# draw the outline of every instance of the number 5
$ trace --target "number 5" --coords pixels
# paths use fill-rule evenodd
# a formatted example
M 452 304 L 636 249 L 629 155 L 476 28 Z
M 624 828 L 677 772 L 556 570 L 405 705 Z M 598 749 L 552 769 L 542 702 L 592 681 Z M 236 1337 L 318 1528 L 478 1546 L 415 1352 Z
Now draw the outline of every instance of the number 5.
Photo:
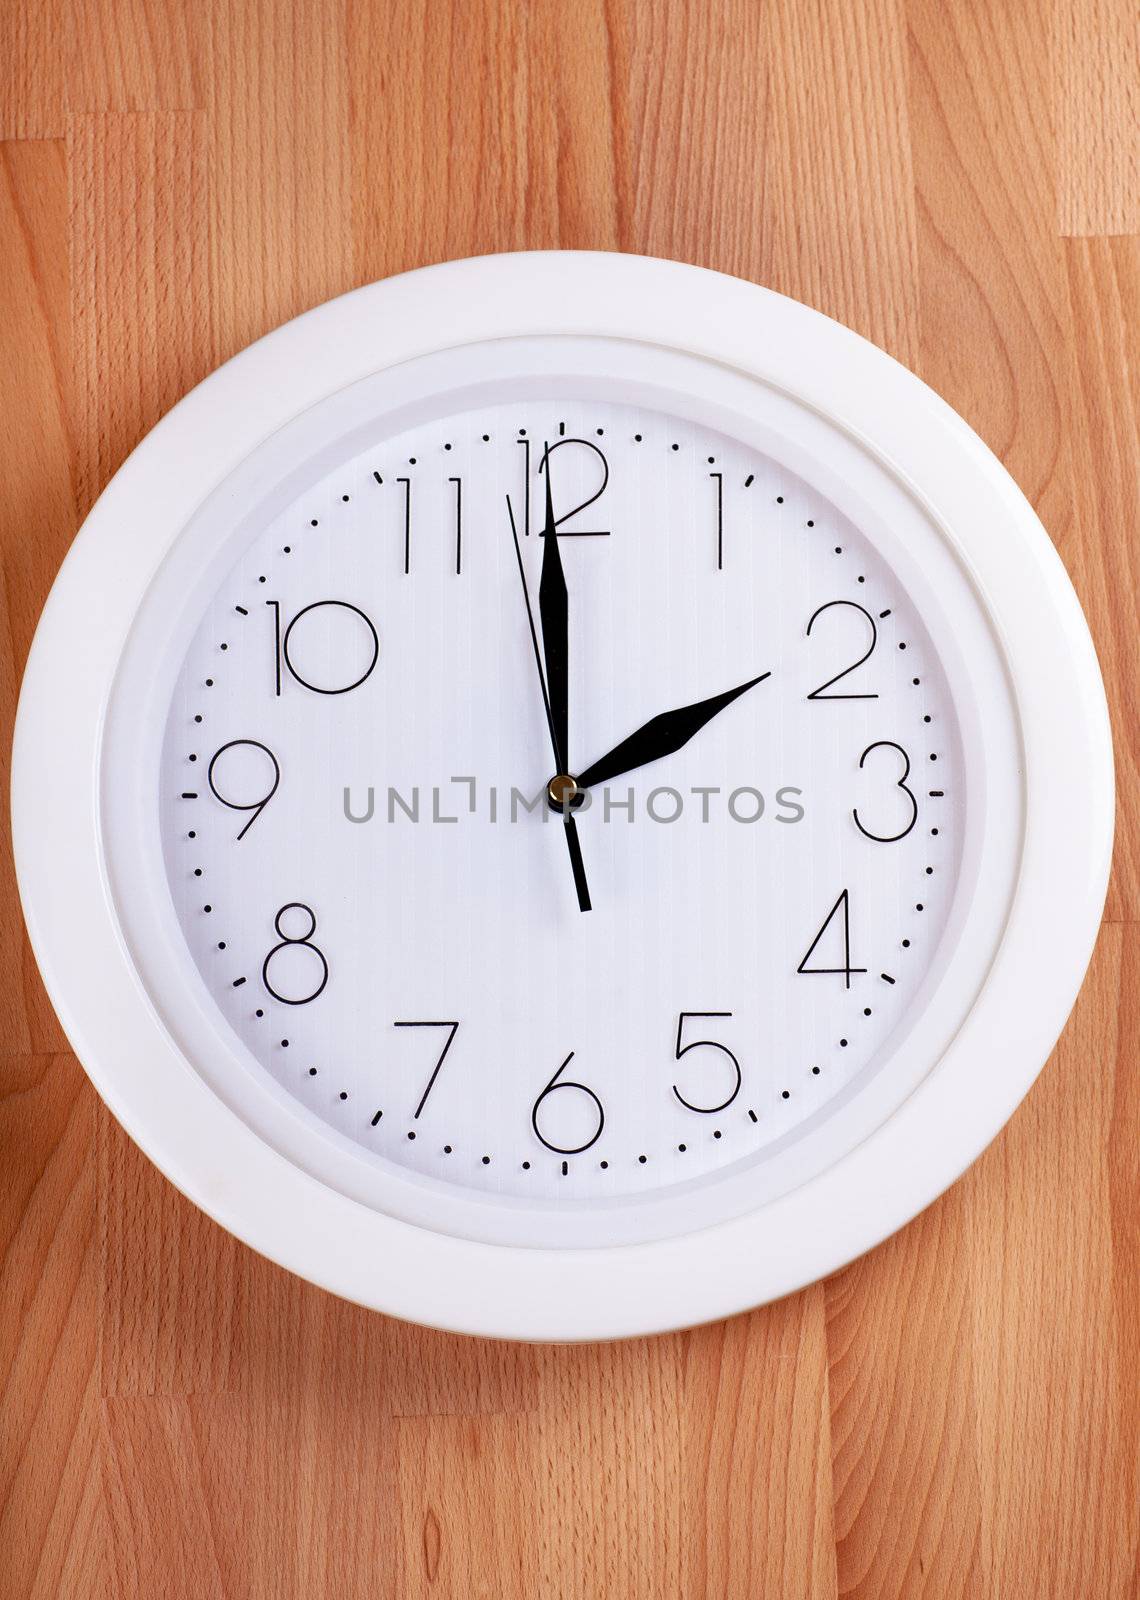
M 708 1048 L 722 1053 L 732 1064 L 735 1080 L 732 1090 L 724 1100 L 714 1105 L 699 1105 L 685 1098 L 676 1084 L 672 1085 L 674 1094 L 687 1109 L 704 1114 L 722 1111 L 734 1100 L 741 1086 L 742 1078 L 741 1068 L 737 1059 L 727 1046 L 711 1040 L 694 1040 L 682 1046 L 682 1038 L 685 1022 L 692 1018 L 702 1019 L 733 1016 L 731 1012 L 716 1011 L 707 1013 L 680 1012 L 674 1058 L 679 1061 L 689 1051 L 699 1048 Z

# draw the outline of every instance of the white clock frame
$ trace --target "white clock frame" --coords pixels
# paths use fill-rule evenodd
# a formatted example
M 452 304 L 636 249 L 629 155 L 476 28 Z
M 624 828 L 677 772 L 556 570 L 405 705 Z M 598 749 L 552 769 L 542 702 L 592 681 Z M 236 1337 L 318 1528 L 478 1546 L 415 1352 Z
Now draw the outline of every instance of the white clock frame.
M 20 702 L 13 767 L 13 834 L 24 912 L 47 987 L 73 1046 L 110 1109 L 168 1177 L 201 1208 L 265 1255 L 347 1298 L 430 1325 L 504 1338 L 585 1339 L 648 1333 L 716 1318 L 774 1299 L 834 1270 L 895 1231 L 944 1190 L 993 1138 L 1037 1076 L 1067 1018 L 1092 951 L 1106 888 L 1113 824 L 1112 752 L 1103 688 L 1085 620 L 1058 557 L 1028 503 L 974 432 L 917 378 L 855 334 L 804 306 L 739 280 L 661 260 L 584 252 L 486 257 L 427 269 L 358 290 L 295 320 L 236 357 L 187 396 L 140 445 L 95 505 L 55 583 L 33 645 Z M 901 1103 L 838 1161 L 742 1214 L 654 1239 L 603 1248 L 488 1243 L 395 1214 L 322 1180 L 260 1137 L 193 1066 L 147 991 L 116 901 L 101 775 L 111 693 L 144 597 L 202 502 L 262 443 L 315 403 L 404 363 L 483 342 L 568 335 L 689 354 L 758 383 L 824 419 L 917 504 L 969 580 L 1005 662 L 1002 696 L 1013 700 L 1024 769 L 1018 804 L 1020 859 L 995 957 L 982 974 L 962 974 L 962 1022 Z

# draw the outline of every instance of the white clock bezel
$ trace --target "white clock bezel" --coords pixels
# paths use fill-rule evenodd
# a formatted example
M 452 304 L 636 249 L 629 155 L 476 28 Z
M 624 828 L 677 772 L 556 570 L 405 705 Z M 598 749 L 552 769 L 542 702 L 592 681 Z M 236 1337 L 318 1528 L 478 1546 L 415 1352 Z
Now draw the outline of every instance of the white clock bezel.
M 1059 560 L 1030 507 L 981 440 L 920 381 L 856 335 L 803 306 L 738 280 L 665 261 L 581 252 L 488 257 L 425 270 L 356 291 L 278 329 L 199 385 L 142 443 L 94 507 L 53 588 L 29 660 L 18 716 L 13 775 L 14 840 L 25 914 L 46 984 L 76 1051 L 109 1107 L 163 1171 L 202 1208 L 263 1253 L 333 1291 L 388 1312 L 460 1331 L 508 1337 L 578 1339 L 645 1333 L 711 1319 L 772 1299 L 833 1270 L 898 1228 L 946 1187 L 995 1135 L 1039 1072 L 1074 1000 L 1096 937 L 1112 840 L 1112 758 L 1104 693 L 1086 624 Z M 659 1239 L 607 1248 L 550 1248 L 480 1242 L 399 1219 L 315 1178 L 260 1138 L 211 1088 L 178 1047 L 139 973 L 115 905 L 99 780 L 108 705 L 134 619 L 162 561 L 209 494 L 260 444 L 316 402 L 406 361 L 481 342 L 556 335 L 631 341 L 703 358 L 779 391 L 839 429 L 919 504 L 969 578 L 1003 652 L 1025 765 L 1020 871 L 998 950 L 987 972 L 967 978 L 974 1001 L 957 1032 L 904 1101 L 851 1152 L 798 1186 L 741 1215 Z

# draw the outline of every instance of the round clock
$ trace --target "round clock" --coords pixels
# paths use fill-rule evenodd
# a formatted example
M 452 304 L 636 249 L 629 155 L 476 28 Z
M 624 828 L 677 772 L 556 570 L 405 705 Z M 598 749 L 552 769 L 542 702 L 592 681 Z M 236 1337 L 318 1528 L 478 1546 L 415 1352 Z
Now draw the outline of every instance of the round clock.
M 1079 604 L 1032 510 L 978 438 L 917 379 L 858 337 L 803 306 L 740 281 L 669 262 L 621 256 L 555 253 L 484 258 L 417 272 L 346 295 L 273 333 L 198 386 L 141 445 L 96 504 L 49 597 L 23 685 L 14 759 L 14 836 L 25 912 L 46 984 L 77 1052 L 113 1112 L 174 1183 L 220 1222 L 267 1255 L 344 1296 L 428 1324 L 503 1337 L 594 1338 L 674 1328 L 762 1303 L 836 1268 L 904 1223 L 954 1179 L 996 1133 L 1040 1069 L 1075 999 L 1102 909 L 1112 828 L 1111 750 L 1102 686 Z

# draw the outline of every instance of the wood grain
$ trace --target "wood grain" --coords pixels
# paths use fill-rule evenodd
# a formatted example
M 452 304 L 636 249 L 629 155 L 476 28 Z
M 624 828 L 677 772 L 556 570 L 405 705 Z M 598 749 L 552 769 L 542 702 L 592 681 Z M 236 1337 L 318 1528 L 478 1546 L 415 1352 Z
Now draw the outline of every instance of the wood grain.
M 339 1303 L 253 1256 L 187 1204 L 127 1141 L 69 1055 L 23 937 L 9 852 L 0 861 L 5 1052 L 0 1058 L 0 1595 L 16 1597 L 629 1596 L 1119 1598 L 1140 1593 L 1140 1241 L 1137 1220 L 1140 844 L 1136 505 L 1140 502 L 1140 77 L 1135 6 L 1116 0 L 776 0 L 111 0 L 9 0 L 0 10 L 0 427 L 5 473 L 0 508 L 0 698 L 8 728 L 36 616 L 81 515 L 140 435 L 213 364 L 286 317 L 363 281 L 453 255 L 552 246 L 647 251 L 737 272 L 812 302 L 905 359 L 959 408 L 1011 468 L 1052 533 L 1089 613 L 1109 685 L 1120 772 L 1120 834 L 1104 932 L 1081 1002 L 1048 1068 L 1005 1132 L 960 1183 L 902 1234 L 822 1286 L 722 1326 L 609 1348 L 517 1348 L 427 1333 Z
M 1054 0 L 1053 12 L 1056 134 L 1058 161 L 1058 224 L 1061 235 L 1094 236 L 1133 233 L 1140 229 L 1140 10 L 1129 0 Z

